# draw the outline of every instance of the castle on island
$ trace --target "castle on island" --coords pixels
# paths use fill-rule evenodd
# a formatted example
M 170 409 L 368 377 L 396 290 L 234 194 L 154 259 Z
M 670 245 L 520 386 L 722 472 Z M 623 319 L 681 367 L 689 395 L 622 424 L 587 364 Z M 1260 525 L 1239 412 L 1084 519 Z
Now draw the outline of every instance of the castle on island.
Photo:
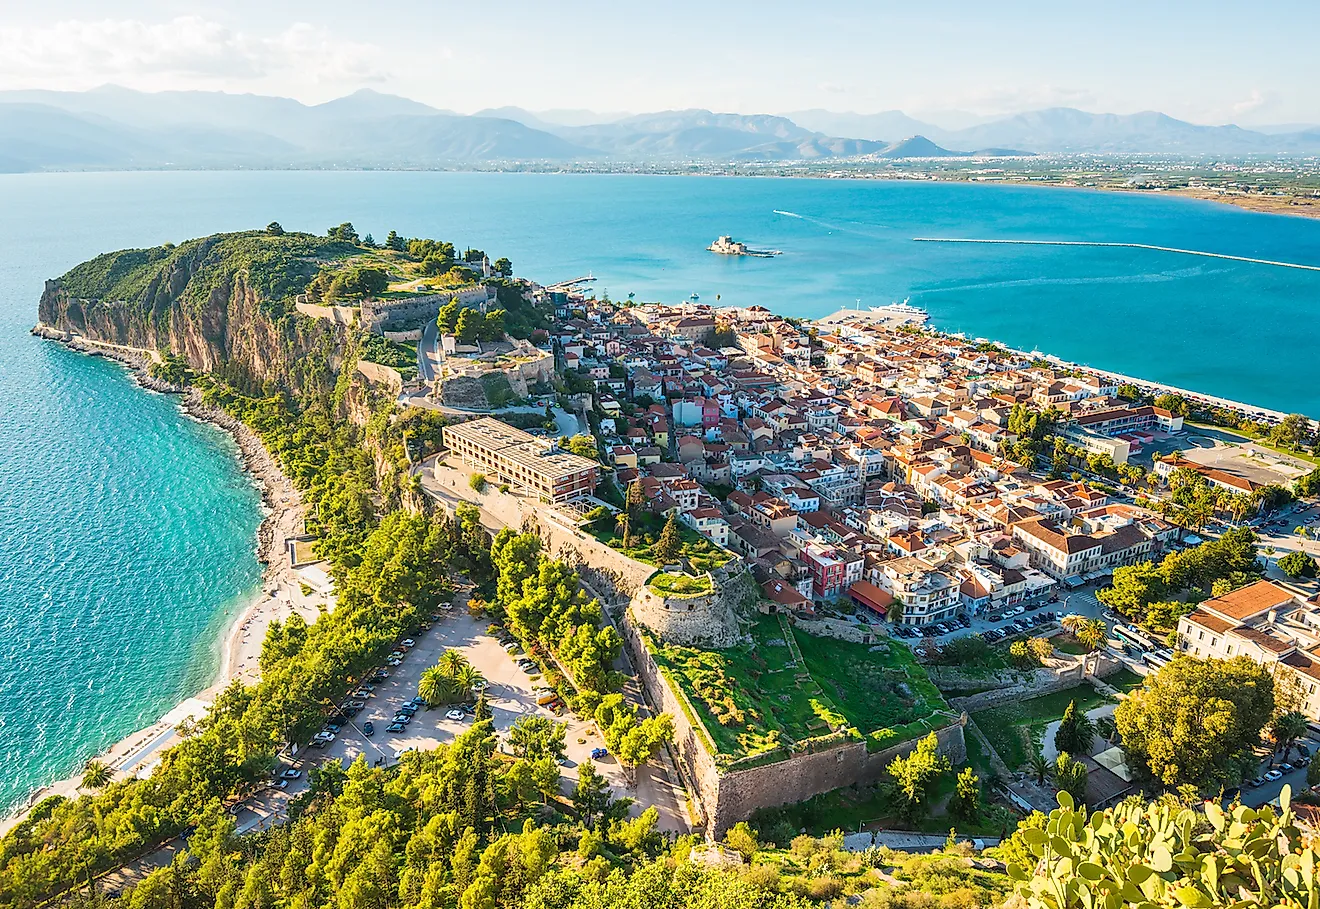
M 735 256 L 772 257 L 780 254 L 779 250 L 756 250 L 748 248 L 744 243 L 735 240 L 730 236 L 726 235 L 718 237 L 707 249 L 712 252 L 723 255 Z

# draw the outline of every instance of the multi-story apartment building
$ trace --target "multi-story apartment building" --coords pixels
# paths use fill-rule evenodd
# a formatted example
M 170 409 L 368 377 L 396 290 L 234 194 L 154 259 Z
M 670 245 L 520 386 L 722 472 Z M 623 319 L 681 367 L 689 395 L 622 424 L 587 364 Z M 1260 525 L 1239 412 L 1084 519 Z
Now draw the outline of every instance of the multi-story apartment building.
M 444 428 L 443 435 L 446 446 L 467 464 L 510 486 L 549 501 L 562 502 L 594 493 L 600 467 L 595 461 L 561 450 L 554 443 L 540 439 L 492 418 L 482 418 Z
M 953 617 L 959 609 L 959 584 L 946 574 L 920 558 L 906 557 L 882 563 L 876 585 L 904 604 L 899 623 L 910 625 L 928 625 Z
M 1178 621 L 1178 650 L 1192 657 L 1224 659 L 1245 656 L 1279 674 L 1290 675 L 1302 697 L 1301 709 L 1312 723 L 1320 722 L 1320 606 L 1303 601 L 1291 592 L 1267 580 L 1262 580 L 1224 595 L 1202 602 L 1195 611 Z

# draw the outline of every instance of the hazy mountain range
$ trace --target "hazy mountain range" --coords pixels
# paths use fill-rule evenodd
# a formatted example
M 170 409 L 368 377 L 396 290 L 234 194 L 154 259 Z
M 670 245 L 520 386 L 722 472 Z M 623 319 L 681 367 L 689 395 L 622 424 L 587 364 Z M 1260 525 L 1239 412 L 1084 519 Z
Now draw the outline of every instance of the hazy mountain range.
M 885 158 L 1072 152 L 1110 152 L 1204 154 L 1320 154 L 1320 128 L 1274 128 L 1270 132 L 1194 125 L 1156 113 L 1121 116 L 1054 108 L 986 122 L 948 130 L 895 111 L 868 115 L 811 110 L 781 116 L 716 113 L 700 109 L 634 115 L 571 110 L 531 112 L 512 106 L 465 115 L 367 89 L 317 106 L 279 97 L 203 92 L 144 93 L 107 85 L 87 92 L 0 91 L 0 171 L 178 167 L 253 168 L 316 167 L 435 167 L 490 162 L 791 161 L 871 156 Z

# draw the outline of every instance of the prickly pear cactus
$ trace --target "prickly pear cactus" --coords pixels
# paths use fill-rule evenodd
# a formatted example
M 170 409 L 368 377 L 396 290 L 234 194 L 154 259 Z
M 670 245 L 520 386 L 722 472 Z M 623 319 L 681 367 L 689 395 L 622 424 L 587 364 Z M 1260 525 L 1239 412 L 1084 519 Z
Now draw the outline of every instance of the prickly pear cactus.
M 1285 787 L 1280 797 L 1281 810 L 1235 806 L 1228 812 L 1210 801 L 1200 810 L 1153 803 L 1126 805 L 1088 815 L 1065 791 L 1058 794 L 1060 807 L 1052 812 L 1044 829 L 1023 829 L 1028 848 L 1037 861 L 1035 869 L 1013 864 L 1007 869 L 1021 895 L 1036 909 L 1103 909 L 1173 907 L 1291 907 L 1295 909 L 1320 909 L 1320 857 L 1315 848 L 1303 844 L 1290 807 L 1290 789 Z

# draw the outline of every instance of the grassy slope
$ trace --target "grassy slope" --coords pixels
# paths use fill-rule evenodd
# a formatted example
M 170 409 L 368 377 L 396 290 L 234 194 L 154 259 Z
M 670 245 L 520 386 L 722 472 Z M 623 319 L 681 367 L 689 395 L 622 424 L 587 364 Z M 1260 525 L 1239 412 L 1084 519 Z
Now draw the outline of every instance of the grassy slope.
M 1042 733 L 1049 723 L 1062 717 L 1070 701 L 1076 700 L 1079 709 L 1088 710 L 1104 703 L 1109 699 L 1098 693 L 1087 683 L 1070 689 L 973 713 L 972 718 L 1010 769 L 1022 768 L 1039 745 Z

